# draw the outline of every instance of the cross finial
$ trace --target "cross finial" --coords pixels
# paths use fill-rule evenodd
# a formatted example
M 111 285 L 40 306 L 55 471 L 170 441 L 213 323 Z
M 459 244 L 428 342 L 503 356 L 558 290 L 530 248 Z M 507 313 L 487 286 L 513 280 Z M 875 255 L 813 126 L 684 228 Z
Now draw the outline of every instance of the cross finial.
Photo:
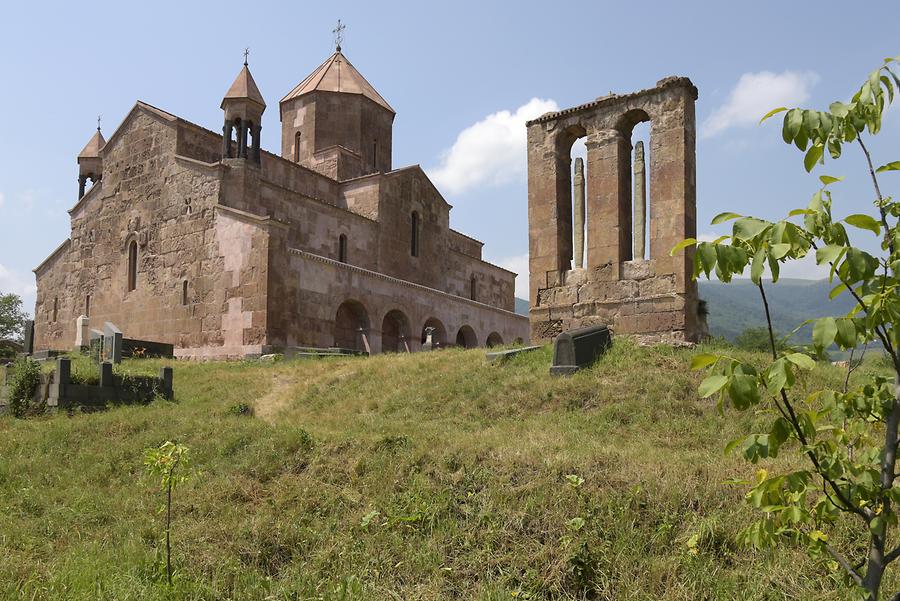
M 244 66 L 248 66 L 249 47 L 246 47 L 243 52 L 244 56 Z
M 342 24 L 340 19 L 339 19 L 335 28 L 332 32 L 334 36 L 334 42 L 336 49 L 339 53 L 341 50 L 341 44 L 343 40 L 343 32 L 346 27 Z
M 100 131 L 101 127 L 101 115 L 98 115 L 97 118 L 97 130 Z

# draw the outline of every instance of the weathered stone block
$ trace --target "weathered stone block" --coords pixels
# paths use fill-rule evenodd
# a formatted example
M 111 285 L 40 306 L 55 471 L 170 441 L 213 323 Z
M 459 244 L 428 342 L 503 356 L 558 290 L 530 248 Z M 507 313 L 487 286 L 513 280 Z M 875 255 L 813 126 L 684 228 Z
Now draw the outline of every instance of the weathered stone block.
M 612 342 L 610 329 L 603 325 L 598 325 L 562 332 L 555 338 L 554 345 L 553 364 L 550 369 L 551 375 L 568 375 L 594 362 L 596 358 L 603 354 Z

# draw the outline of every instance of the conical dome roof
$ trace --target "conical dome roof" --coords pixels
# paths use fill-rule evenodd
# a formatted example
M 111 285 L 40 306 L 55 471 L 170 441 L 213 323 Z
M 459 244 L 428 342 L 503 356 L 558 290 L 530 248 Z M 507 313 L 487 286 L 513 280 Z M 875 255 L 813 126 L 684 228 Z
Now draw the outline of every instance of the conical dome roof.
M 324 91 L 354 94 L 359 94 L 373 101 L 393 113 L 396 113 L 387 102 L 338 49 L 338 50 L 284 97 L 281 101 L 282 103 L 314 91 Z
M 247 64 L 245 64 L 230 87 L 223 99 L 221 108 L 224 108 L 225 101 L 231 99 L 248 99 L 259 104 L 264 108 L 267 106 L 249 70 Z
M 77 158 L 81 159 L 84 158 L 97 158 L 101 149 L 102 149 L 106 142 L 98 126 L 98 129 L 86 145 L 79 154 Z

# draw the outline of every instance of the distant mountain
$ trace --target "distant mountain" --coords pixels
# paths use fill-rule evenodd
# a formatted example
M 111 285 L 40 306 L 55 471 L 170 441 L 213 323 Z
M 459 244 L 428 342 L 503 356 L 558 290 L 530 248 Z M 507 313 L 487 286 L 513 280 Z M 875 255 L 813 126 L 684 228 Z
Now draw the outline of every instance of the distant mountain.
M 833 286 L 826 280 L 781 279 L 774 285 L 770 283 L 765 287 L 775 328 L 780 333 L 785 334 L 791 331 L 806 319 L 831 315 L 838 316 L 846 314 L 854 305 L 852 297 L 845 293 L 830 301 L 828 295 Z M 711 334 L 733 341 L 741 332 L 750 327 L 765 326 L 765 313 L 757 287 L 749 280 L 735 280 L 729 284 L 702 279 L 699 283 L 700 297 L 707 301 L 709 314 L 708 319 Z M 528 316 L 528 300 L 516 298 L 515 312 Z M 808 340 L 809 328 L 799 334 L 798 342 Z
M 785 334 L 791 331 L 806 319 L 831 315 L 838 316 L 846 314 L 855 304 L 851 296 L 845 293 L 832 300 L 827 297 L 834 285 L 825 280 L 782 279 L 775 284 L 768 283 L 765 288 L 774 327 L 780 333 Z M 765 325 L 765 313 L 758 288 L 749 280 L 735 280 L 729 284 L 702 279 L 699 283 L 700 297 L 707 301 L 709 329 L 713 336 L 721 336 L 732 341 L 746 328 Z M 798 342 L 809 340 L 809 327 L 799 334 Z
M 515 313 L 526 316 L 530 315 L 529 314 L 529 301 L 527 300 L 516 297 L 515 300 Z

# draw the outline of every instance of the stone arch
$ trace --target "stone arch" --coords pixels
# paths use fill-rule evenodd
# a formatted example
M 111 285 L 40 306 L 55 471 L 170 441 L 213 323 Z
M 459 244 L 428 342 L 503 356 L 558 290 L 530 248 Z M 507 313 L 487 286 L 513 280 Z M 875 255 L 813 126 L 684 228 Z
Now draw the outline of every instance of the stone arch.
M 627 143 L 620 159 L 628 163 L 623 169 L 623 174 L 627 181 L 620 195 L 620 215 L 626 218 L 623 234 L 623 260 L 642 260 L 650 256 L 647 251 L 648 241 L 647 230 L 650 205 L 646 175 L 650 157 L 649 139 L 646 146 L 642 140 L 635 140 L 635 127 L 643 123 L 652 122 L 652 116 L 642 108 L 631 108 L 617 117 L 615 124 L 615 130 L 621 133 Z
M 368 312 L 363 304 L 359 301 L 350 299 L 343 302 L 337 309 L 334 325 L 334 347 L 364 352 L 369 352 L 368 333 L 370 326 Z
M 555 184 L 557 231 L 557 235 L 560 242 L 559 269 L 563 271 L 584 266 L 583 251 L 581 259 L 576 249 L 580 242 L 582 250 L 586 250 L 585 237 L 585 202 L 579 205 L 573 185 L 573 164 L 578 163 L 572 158 L 573 147 L 577 141 L 588 136 L 588 129 L 581 123 L 573 123 L 561 129 L 554 138 L 556 180 Z
M 410 352 L 410 322 L 407 316 L 399 309 L 394 309 L 386 313 L 382 321 L 381 330 L 382 352 Z
M 421 342 L 423 345 L 426 341 L 426 329 L 433 326 L 434 330 L 432 339 L 434 343 L 435 347 L 445 346 L 447 342 L 446 328 L 440 320 L 434 317 L 429 317 L 424 323 L 421 332 Z
M 486 342 L 486 346 L 490 348 L 498 346 L 503 345 L 503 340 L 501 335 L 495 331 L 496 332 L 491 332 L 487 338 Z
M 474 348 L 478 346 L 478 342 L 477 337 L 472 327 L 467 325 L 462 325 L 458 331 L 456 337 L 456 345 L 462 347 L 469 349 L 470 348 Z

